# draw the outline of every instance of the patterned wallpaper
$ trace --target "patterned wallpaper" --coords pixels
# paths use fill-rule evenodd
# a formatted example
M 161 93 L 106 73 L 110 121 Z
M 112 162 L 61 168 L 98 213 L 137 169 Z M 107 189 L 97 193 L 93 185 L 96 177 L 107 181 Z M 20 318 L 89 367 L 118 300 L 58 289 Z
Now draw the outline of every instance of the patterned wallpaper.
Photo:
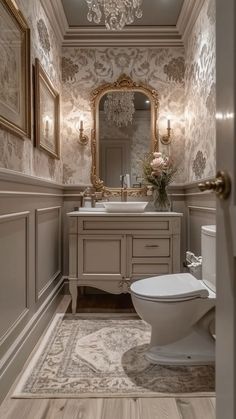
M 31 30 L 31 51 L 32 65 L 37 57 L 38 57 L 43 67 L 48 74 L 56 89 L 61 92 L 61 48 L 55 36 L 39 0 L 17 0 L 17 3 L 25 18 L 26 18 Z M 56 160 L 48 156 L 46 153 L 35 148 L 33 140 L 23 140 L 9 133 L 4 130 L 0 129 L 0 167 L 10 169 L 31 175 L 60 182 L 62 181 L 62 165 L 61 161 Z
M 39 0 L 16 0 L 31 28 L 31 48 L 32 64 L 38 58 L 58 91 L 62 93 L 62 100 L 61 104 L 63 121 L 61 128 L 61 145 L 62 157 L 60 161 L 50 158 L 46 153 L 35 148 L 33 140 L 22 140 L 0 128 L 0 166 L 32 175 L 60 182 L 86 184 L 90 183 L 91 152 L 89 147 L 83 147 L 78 142 L 79 131 L 76 126 L 79 118 L 83 118 L 86 133 L 90 136 L 92 121 L 90 105 L 90 92 L 104 82 L 113 82 L 124 72 L 135 80 L 149 84 L 158 91 L 160 104 L 159 121 L 160 135 L 166 132 L 166 118 L 170 116 L 174 135 L 173 142 L 169 148 L 161 145 L 161 150 L 172 154 L 179 168 L 176 183 L 188 182 L 214 175 L 215 171 L 215 12 L 215 0 L 206 0 L 184 49 L 178 48 L 65 48 L 62 51 Z
M 76 124 L 81 116 L 84 121 L 85 132 L 89 135 L 92 127 L 92 119 L 90 105 L 90 92 L 98 86 L 106 82 L 114 82 L 123 72 L 130 76 L 134 81 L 143 82 L 148 84 L 158 91 L 160 103 L 160 114 L 159 118 L 161 134 L 166 132 L 166 121 L 169 114 L 175 134 L 171 149 L 174 158 L 179 165 L 179 173 L 176 181 L 180 182 L 184 181 L 184 162 L 182 158 L 185 144 L 184 127 L 185 94 L 184 87 L 184 48 L 178 48 L 80 48 L 65 47 L 63 51 L 62 64 L 63 96 L 63 129 L 62 133 L 63 141 L 62 147 L 63 165 L 63 180 L 66 184 L 79 183 L 86 184 L 90 183 L 91 154 L 90 147 L 84 147 L 78 144 L 78 132 L 76 128 Z M 166 151 L 167 147 L 163 146 Z
M 215 120 L 215 109 L 216 111 L 215 99 L 215 0 L 206 0 L 186 45 L 186 58 L 185 56 L 186 68 L 185 84 L 186 94 L 186 127 L 185 125 L 186 140 L 185 145 L 186 177 L 185 181 L 189 182 L 200 179 L 210 177 L 215 175 L 215 149 L 216 145 Z

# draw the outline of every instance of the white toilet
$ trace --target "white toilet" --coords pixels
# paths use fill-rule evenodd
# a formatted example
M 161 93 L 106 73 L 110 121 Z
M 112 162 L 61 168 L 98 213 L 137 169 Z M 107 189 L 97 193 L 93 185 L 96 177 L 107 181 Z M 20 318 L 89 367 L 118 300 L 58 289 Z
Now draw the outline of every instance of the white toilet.
M 214 319 L 214 309 L 216 302 L 215 277 L 215 256 L 216 226 L 203 226 L 201 232 L 202 264 L 202 280 L 198 280 L 192 275 L 188 273 L 171 274 L 143 279 L 135 282 L 131 286 L 131 294 L 134 307 L 141 318 L 152 326 L 150 347 L 145 356 L 153 363 L 171 365 L 206 365 L 213 364 L 215 359 L 215 344 L 214 339 L 210 333 L 210 328 Z

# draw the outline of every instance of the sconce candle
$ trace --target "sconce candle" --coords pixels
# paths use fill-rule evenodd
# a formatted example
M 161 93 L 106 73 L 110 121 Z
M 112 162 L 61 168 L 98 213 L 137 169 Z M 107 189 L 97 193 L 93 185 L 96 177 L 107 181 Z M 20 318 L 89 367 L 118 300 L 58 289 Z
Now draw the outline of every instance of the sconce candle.
M 172 135 L 171 122 L 169 118 L 167 120 L 167 134 L 160 137 L 162 144 L 167 145 L 169 145 L 171 141 L 172 137 L 173 133 Z
M 48 137 L 49 133 L 49 120 L 48 115 L 45 119 L 45 136 Z
M 80 120 L 80 127 L 79 131 L 80 131 L 79 139 L 79 143 L 84 146 L 85 144 L 86 146 L 89 140 L 88 136 L 84 134 L 83 124 L 83 120 Z

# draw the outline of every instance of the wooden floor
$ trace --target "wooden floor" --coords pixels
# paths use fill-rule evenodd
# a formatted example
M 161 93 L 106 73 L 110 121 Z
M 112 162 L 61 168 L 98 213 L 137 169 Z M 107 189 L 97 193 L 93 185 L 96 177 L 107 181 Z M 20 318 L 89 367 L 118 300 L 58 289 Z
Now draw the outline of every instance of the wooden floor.
M 132 398 L 114 399 L 110 398 L 104 399 L 10 399 L 13 390 L 14 386 L 0 408 L 0 419 L 215 419 L 215 399 L 203 397 L 187 398 L 138 398 L 136 399 Z M 66 312 L 69 302 L 69 297 L 65 296 L 61 304 L 58 308 L 57 312 Z M 36 351 L 40 343 L 40 341 L 31 355 Z

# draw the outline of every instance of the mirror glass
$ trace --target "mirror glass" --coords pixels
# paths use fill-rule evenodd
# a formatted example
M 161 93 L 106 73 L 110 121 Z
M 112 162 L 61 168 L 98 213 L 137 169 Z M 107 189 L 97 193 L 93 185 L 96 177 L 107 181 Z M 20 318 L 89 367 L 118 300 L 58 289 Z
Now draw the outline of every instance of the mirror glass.
M 151 106 L 149 97 L 140 91 L 109 91 L 102 96 L 99 103 L 99 113 L 98 118 L 99 134 L 97 140 L 98 147 L 97 160 L 98 169 L 97 173 L 107 187 L 113 188 L 117 188 L 121 186 L 121 175 L 125 176 L 124 183 L 127 187 L 140 187 L 142 175 L 142 167 L 141 160 L 146 152 L 150 152 L 152 148 L 151 117 Z

